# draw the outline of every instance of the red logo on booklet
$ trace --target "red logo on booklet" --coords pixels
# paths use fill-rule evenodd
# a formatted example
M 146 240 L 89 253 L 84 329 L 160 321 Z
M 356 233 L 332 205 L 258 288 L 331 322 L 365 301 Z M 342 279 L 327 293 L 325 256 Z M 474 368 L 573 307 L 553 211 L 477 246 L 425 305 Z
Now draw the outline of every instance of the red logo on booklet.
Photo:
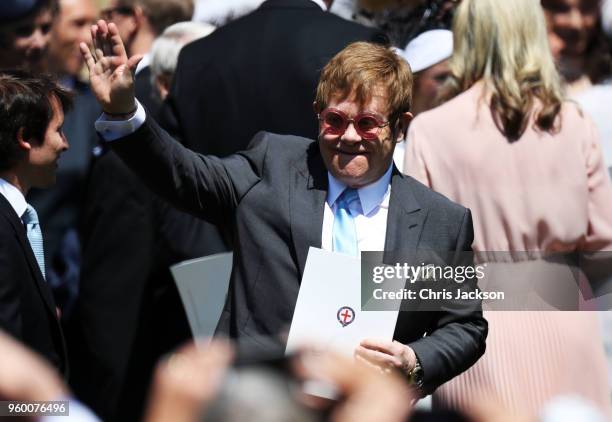
M 354 310 L 350 307 L 346 306 L 342 306 L 338 311 L 337 314 L 337 318 L 340 324 L 344 327 L 348 325 L 353 322 L 355 318 L 355 314 Z

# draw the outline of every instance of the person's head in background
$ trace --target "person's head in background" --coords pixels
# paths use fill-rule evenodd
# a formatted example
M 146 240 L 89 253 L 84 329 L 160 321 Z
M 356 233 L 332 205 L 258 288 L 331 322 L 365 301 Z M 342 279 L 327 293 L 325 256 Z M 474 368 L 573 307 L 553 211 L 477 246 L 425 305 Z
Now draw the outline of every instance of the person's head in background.
M 441 93 L 443 99 L 449 99 L 468 89 L 478 82 L 483 83 L 488 102 L 499 130 L 511 141 L 520 138 L 533 116 L 538 129 L 545 131 L 553 131 L 563 99 L 560 77 L 558 73 L 549 47 L 543 10 L 538 3 L 532 0 L 463 0 L 457 11 L 453 25 L 454 47 L 450 62 L 451 74 Z
M 207 36 L 214 31 L 215 27 L 209 24 L 187 21 L 173 24 L 164 30 L 162 34 L 154 41 L 151 51 L 151 70 L 152 86 L 154 86 L 161 100 L 164 100 L 168 94 L 177 64 L 179 53 L 183 46 L 199 38 Z
M 83 60 L 79 48 L 80 42 L 90 42 L 91 38 L 90 26 L 95 22 L 97 15 L 97 10 L 93 0 L 59 0 L 59 14 L 52 27 L 49 45 L 49 71 L 60 76 L 77 76 L 83 65 Z
M 110 0 L 109 7 L 102 10 L 101 18 L 116 24 L 129 56 L 148 53 L 156 37 L 160 35 L 166 28 L 174 23 L 191 20 L 194 10 L 194 0 Z
M 72 94 L 60 86 L 47 74 L 36 75 L 22 70 L 5 70 L 0 73 L 0 176 L 21 190 L 24 195 L 33 187 L 44 188 L 53 185 L 60 155 L 68 149 L 68 143 L 62 131 L 64 113 L 72 107 Z
M 0 53 L 0 69 L 22 68 L 37 72 L 43 72 L 46 68 L 46 58 L 53 19 L 57 13 L 57 0 L 1 0 L 0 5 Z
M 545 13 L 549 34 L 550 47 L 558 64 L 561 74 L 572 90 L 577 91 L 592 84 L 598 83 L 610 75 L 611 59 L 609 45 L 601 24 L 601 0 L 542 0 L 542 5 Z
M 308 408 L 297 399 L 299 384 L 289 373 L 269 368 L 263 364 L 231 369 L 228 377 L 221 387 L 216 398 L 202 416 L 201 420 L 208 422 L 238 422 L 248 420 L 275 422 L 291 421 L 298 422 L 322 422 L 323 419 L 320 414 Z
M 412 112 L 415 116 L 436 106 L 440 89 L 450 74 L 449 61 L 453 48 L 453 36 L 451 30 L 438 29 L 424 32 L 409 42 L 404 50 L 399 52 L 407 60 L 412 70 L 414 79 L 413 86 L 413 99 Z

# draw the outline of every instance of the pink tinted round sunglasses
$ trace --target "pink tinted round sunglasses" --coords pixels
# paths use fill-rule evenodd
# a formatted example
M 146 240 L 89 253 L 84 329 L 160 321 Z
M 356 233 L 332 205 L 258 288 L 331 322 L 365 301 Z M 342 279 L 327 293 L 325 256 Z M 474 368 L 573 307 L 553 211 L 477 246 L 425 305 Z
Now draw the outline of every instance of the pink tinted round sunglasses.
M 317 115 L 324 128 L 324 133 L 339 136 L 343 134 L 352 122 L 356 131 L 364 140 L 376 140 L 382 127 L 388 126 L 390 122 L 384 120 L 379 116 L 373 113 L 367 112 L 358 113 L 355 117 L 349 118 L 343 111 L 333 108 L 327 108 Z

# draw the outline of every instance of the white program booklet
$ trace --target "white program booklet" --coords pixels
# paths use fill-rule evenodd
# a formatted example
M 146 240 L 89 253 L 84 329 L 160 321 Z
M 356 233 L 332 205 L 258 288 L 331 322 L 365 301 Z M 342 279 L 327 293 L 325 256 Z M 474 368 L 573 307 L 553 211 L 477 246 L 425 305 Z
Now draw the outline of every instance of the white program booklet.
M 209 337 L 213 335 L 225 303 L 232 266 L 232 253 L 223 253 L 181 262 L 169 267 L 175 281 L 187 315 L 191 330 L 195 338 Z
M 361 311 L 361 264 L 359 258 L 311 247 L 307 259 L 288 338 L 286 352 L 290 353 L 303 345 L 313 345 L 321 349 L 331 349 L 351 356 L 355 348 L 364 338 L 375 338 L 392 341 L 399 309 L 392 311 Z

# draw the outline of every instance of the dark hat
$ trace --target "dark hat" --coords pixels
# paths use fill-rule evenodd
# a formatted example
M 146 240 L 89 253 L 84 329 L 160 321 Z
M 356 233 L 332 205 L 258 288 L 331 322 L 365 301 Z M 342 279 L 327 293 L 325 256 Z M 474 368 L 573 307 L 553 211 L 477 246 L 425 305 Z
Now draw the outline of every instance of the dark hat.
M 33 11 L 45 1 L 41 0 L 0 0 L 0 22 L 5 22 L 15 20 L 17 20 L 26 16 L 33 12 Z

